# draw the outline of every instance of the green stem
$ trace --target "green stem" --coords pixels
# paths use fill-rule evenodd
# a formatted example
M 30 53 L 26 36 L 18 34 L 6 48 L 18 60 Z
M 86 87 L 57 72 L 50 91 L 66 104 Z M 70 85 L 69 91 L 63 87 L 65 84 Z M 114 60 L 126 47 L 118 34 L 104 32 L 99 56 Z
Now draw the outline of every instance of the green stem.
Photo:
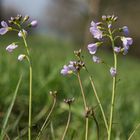
M 71 106 L 69 104 L 69 113 L 67 123 L 62 137 L 61 140 L 64 140 L 66 134 L 70 123 L 71 117 Z
M 47 116 L 47 117 L 44 122 L 40 130 L 36 139 L 37 140 L 39 140 L 42 132 L 43 132 L 44 128 L 45 128 L 46 124 L 48 121 L 54 109 L 56 102 L 56 97 L 52 97 L 54 98 L 53 103 L 53 104 L 48 115 Z
M 82 83 L 80 76 L 80 75 L 79 71 L 78 74 L 77 74 L 80 87 L 83 99 L 84 106 L 85 108 L 85 112 L 87 109 L 87 105 L 85 95 L 83 88 Z
M 28 133 L 29 131 L 28 139 L 31 140 L 31 132 L 32 128 L 31 130 L 32 124 L 32 69 L 31 64 L 29 70 L 30 68 L 30 74 L 29 81 L 30 79 L 29 92 L 29 124 Z
M 106 117 L 101 103 L 96 90 L 95 85 L 93 81 L 91 76 L 89 76 L 90 81 L 95 95 L 97 101 L 101 111 L 105 125 L 107 131 L 108 133 L 108 125 Z
M 96 115 L 95 117 L 93 110 L 92 112 L 92 116 L 95 122 L 97 131 L 97 140 L 99 140 L 100 129 L 99 128 L 99 124 L 96 118 Z
M 86 117 L 86 131 L 85 136 L 85 140 L 88 140 L 88 129 L 89 125 L 88 127 L 89 123 L 89 119 L 90 118 Z
M 114 110 L 115 96 L 116 82 L 116 76 L 114 77 L 113 78 L 112 93 L 111 103 L 110 116 L 109 125 L 108 136 L 108 140 L 112 139 L 111 138 L 112 128 L 113 118 Z M 114 53 L 114 67 L 116 70 L 117 72 L 117 56 L 115 52 Z M 112 45 L 112 48 L 116 47 L 115 46 L 112 34 L 110 29 L 109 28 L 110 37 Z
M 26 38 L 23 31 L 21 29 L 22 33 L 22 36 L 26 50 L 27 54 L 27 59 L 29 63 L 29 113 L 28 128 L 28 140 L 31 140 L 32 131 L 31 126 L 32 128 L 32 67 L 30 58 L 30 54 L 26 39 Z
M 86 112 L 88 108 L 87 105 L 85 95 L 83 88 L 82 83 L 80 76 L 80 75 L 79 71 L 78 74 L 77 74 L 80 87 L 83 99 L 85 110 Z M 85 136 L 85 140 L 89 139 L 88 138 L 88 122 L 89 120 L 87 116 L 86 119 L 86 127 Z
M 129 140 L 131 140 L 136 131 L 140 126 L 140 123 L 139 123 L 131 134 L 128 139 Z

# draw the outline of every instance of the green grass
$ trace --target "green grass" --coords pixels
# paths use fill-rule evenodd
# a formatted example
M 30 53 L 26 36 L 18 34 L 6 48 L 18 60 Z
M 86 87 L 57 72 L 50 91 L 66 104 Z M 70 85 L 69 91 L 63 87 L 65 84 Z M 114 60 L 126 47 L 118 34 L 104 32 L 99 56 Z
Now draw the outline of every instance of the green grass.
M 33 134 L 35 138 L 44 120 L 48 110 L 52 102 L 52 100 L 49 94 L 50 90 L 58 90 L 58 98 L 57 105 L 51 119 L 53 126 L 54 130 L 54 134 L 57 140 L 62 136 L 66 122 L 68 113 L 67 106 L 63 102 L 63 98 L 75 97 L 75 101 L 72 108 L 72 119 L 69 130 L 67 135 L 66 140 L 71 140 L 72 135 L 74 136 L 73 140 L 82 140 L 84 136 L 84 122 L 83 118 L 84 112 L 83 104 L 77 78 L 74 76 L 70 76 L 64 77 L 60 75 L 60 71 L 63 65 L 68 63 L 70 60 L 74 60 L 75 58 L 73 54 L 74 50 L 81 47 L 75 45 L 69 41 L 56 40 L 46 37 L 31 36 L 28 40 L 31 40 L 28 45 L 31 47 L 31 51 L 33 66 L 33 118 L 34 122 L 33 127 Z M 16 50 L 12 54 L 5 52 L 5 46 L 9 45 L 13 40 L 15 41 L 19 40 L 17 39 L 7 36 L 8 39 L 4 39 L 7 37 L 2 37 L 0 41 L 0 111 L 0 129 L 2 126 L 2 121 L 8 107 L 12 99 L 12 93 L 16 86 L 18 80 L 21 73 L 23 73 L 22 83 L 21 83 L 15 104 L 11 115 L 9 119 L 9 123 L 7 127 L 7 133 L 12 140 L 19 135 L 19 132 L 24 130 L 25 134 L 21 139 L 27 139 L 28 111 L 28 68 L 25 62 L 18 62 L 17 57 L 19 53 L 23 53 L 22 45 Z M 113 128 L 114 130 L 114 139 L 118 137 L 122 140 L 126 140 L 131 132 L 140 121 L 140 108 L 139 110 L 140 105 L 139 101 L 140 97 L 139 93 L 140 89 L 140 78 L 139 74 L 140 64 L 138 59 L 129 56 L 129 54 L 126 56 L 120 56 L 119 61 L 119 79 L 117 86 L 117 92 L 115 108 L 115 116 Z M 93 77 L 107 116 L 109 116 L 112 81 L 109 71 L 107 67 L 103 65 L 95 64 L 92 62 L 91 57 L 85 48 L 84 56 L 85 54 L 84 60 L 85 59 L 87 66 Z M 87 76 L 83 70 L 82 75 L 82 80 L 86 94 L 86 97 L 90 106 L 96 107 L 95 111 L 99 124 L 101 131 L 101 139 L 105 140 L 106 135 L 103 131 L 105 130 L 102 118 L 100 112 L 99 108 L 95 99 L 93 91 L 91 90 L 91 86 Z M 96 130 L 95 123 L 90 119 L 90 127 L 89 140 L 93 140 L 96 139 Z M 107 61 L 111 66 L 112 60 L 112 55 L 108 52 L 100 51 L 99 55 Z M 42 138 L 42 140 L 48 139 L 52 140 L 52 136 L 50 127 L 50 123 Z M 138 130 L 134 137 L 134 140 L 139 140 L 140 134 L 140 130 Z

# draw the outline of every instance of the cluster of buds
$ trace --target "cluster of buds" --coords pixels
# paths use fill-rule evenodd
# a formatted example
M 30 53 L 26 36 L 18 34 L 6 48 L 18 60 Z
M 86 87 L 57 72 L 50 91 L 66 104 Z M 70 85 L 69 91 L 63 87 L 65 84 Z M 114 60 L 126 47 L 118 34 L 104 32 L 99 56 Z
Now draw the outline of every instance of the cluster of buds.
M 69 99 L 64 99 L 64 102 L 69 105 L 71 105 L 71 103 L 72 103 L 76 100 L 73 98 L 67 98 Z
M 99 46 L 102 46 L 103 44 L 104 38 L 108 37 L 113 39 L 113 40 L 115 44 L 116 39 L 120 38 L 119 39 L 121 40 L 122 44 L 118 46 L 112 46 L 113 51 L 117 54 L 122 53 L 125 55 L 127 54 L 129 49 L 133 42 L 133 39 L 131 37 L 127 37 L 129 36 L 129 30 L 127 26 L 123 26 L 122 28 L 114 29 L 113 28 L 113 23 L 117 21 L 118 17 L 114 16 L 115 15 L 109 16 L 111 15 L 107 16 L 103 15 L 102 18 L 102 20 L 103 21 L 95 23 L 93 20 L 91 23 L 90 31 L 93 37 L 93 38 L 97 40 L 95 43 L 90 43 L 87 47 L 90 54 L 92 54 L 93 58 L 93 61 L 96 63 L 100 63 L 103 61 L 98 57 L 96 55 L 97 51 Z M 113 77 L 116 76 L 117 72 L 116 71 L 112 66 L 110 69 L 110 72 Z M 120 35 L 116 35 L 116 33 L 120 33 Z
M 36 27 L 38 23 L 36 22 L 38 21 L 34 20 L 30 22 L 29 20 L 29 16 L 26 16 L 22 17 L 22 15 L 18 15 L 14 17 L 12 17 L 7 21 L 9 22 L 2 21 L 1 24 L 2 27 L 0 29 L 0 35 L 3 35 L 10 31 L 14 31 L 18 33 L 16 34 L 20 37 L 22 37 L 26 38 L 27 34 L 28 34 L 26 30 L 25 31 L 25 27 L 27 29 L 29 27 Z M 12 43 L 6 47 L 6 51 L 10 52 L 14 52 L 12 51 L 15 50 L 18 46 L 16 42 L 14 42 Z M 25 55 L 23 54 L 21 54 L 18 56 L 18 60 L 21 61 L 25 58 Z
M 85 116 L 86 118 L 91 117 L 95 115 L 94 108 L 92 107 L 87 107 L 85 111 Z
M 50 95 L 54 97 L 55 98 L 56 97 L 58 92 L 56 91 L 50 91 L 50 93 L 49 91 Z

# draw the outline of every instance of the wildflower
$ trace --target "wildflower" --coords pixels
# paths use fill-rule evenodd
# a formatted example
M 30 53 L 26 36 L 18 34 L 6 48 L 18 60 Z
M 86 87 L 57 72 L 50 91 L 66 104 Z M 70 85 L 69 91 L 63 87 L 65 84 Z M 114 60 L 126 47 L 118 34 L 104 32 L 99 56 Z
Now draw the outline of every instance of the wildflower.
M 96 63 L 101 63 L 101 59 L 98 57 L 94 55 L 93 57 L 93 61 Z
M 127 45 L 127 47 L 131 45 L 132 45 L 133 41 L 133 39 L 129 37 L 122 37 L 121 39 L 123 43 L 123 46 L 126 47 Z
M 124 50 L 123 54 L 126 55 L 128 52 L 129 48 L 130 44 L 131 46 L 133 42 L 133 39 L 129 37 L 122 37 L 121 39 L 123 43 L 123 50 Z
M 38 23 L 37 20 L 33 20 L 30 24 L 31 27 L 36 27 Z
M 23 37 L 23 33 L 26 38 L 27 34 L 27 31 L 23 29 L 22 31 L 19 31 L 18 35 L 19 37 Z
M 62 71 L 61 69 L 61 74 L 64 75 L 73 74 L 71 73 L 76 72 L 76 66 L 75 68 L 76 62 L 74 61 L 70 61 L 68 66 L 66 65 L 64 65 Z
M 129 34 L 129 30 L 127 26 L 123 26 L 122 28 L 124 35 L 128 36 Z
M 114 51 L 117 53 L 121 52 L 121 47 L 114 47 Z
M 110 74 L 113 76 L 111 77 L 115 77 L 117 73 L 116 69 L 113 67 L 110 68 Z
M 21 54 L 18 56 L 18 60 L 21 61 L 27 56 L 23 54 Z
M 4 21 L 2 21 L 1 24 L 2 28 L 0 28 L 0 35 L 3 35 L 7 33 L 9 29 L 8 24 Z
M 99 40 L 102 39 L 102 31 L 98 29 L 98 27 L 100 23 L 98 22 L 99 23 L 95 23 L 93 20 L 91 23 L 90 31 L 91 33 L 94 37 L 95 38 Z
M 10 45 L 6 47 L 6 50 L 9 52 L 11 52 L 19 46 L 14 43 L 13 43 L 11 44 Z
M 87 47 L 89 51 L 90 54 L 95 54 L 97 50 L 98 44 L 99 43 L 92 43 L 87 46 Z

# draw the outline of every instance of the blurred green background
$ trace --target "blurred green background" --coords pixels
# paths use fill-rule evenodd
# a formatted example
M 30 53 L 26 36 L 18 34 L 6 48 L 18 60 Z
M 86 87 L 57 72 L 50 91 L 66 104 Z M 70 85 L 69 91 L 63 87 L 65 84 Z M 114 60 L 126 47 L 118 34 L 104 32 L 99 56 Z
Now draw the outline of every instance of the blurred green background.
M 89 28 L 91 20 L 98 20 L 102 14 L 114 14 L 119 17 L 118 24 L 120 27 L 127 25 L 130 30 L 130 36 L 134 38 L 134 43 L 127 56 L 119 56 L 119 81 L 117 85 L 117 89 L 114 124 L 113 126 L 114 132 L 113 131 L 114 140 L 126 140 L 131 132 L 140 121 L 140 97 L 139 93 L 140 89 L 140 78 L 139 71 L 140 67 L 139 58 L 140 54 L 139 41 L 139 28 L 140 21 L 139 17 L 140 9 L 139 10 L 140 1 L 136 0 L 133 1 L 129 0 L 119 1 L 121 0 L 105 0 L 107 1 L 99 0 L 50 0 L 30 1 L 26 0 L 22 1 L 14 0 L 0 0 L 0 20 L 6 20 L 10 17 L 19 14 L 30 15 L 31 19 L 37 19 L 39 23 L 38 27 L 30 32 L 27 40 L 31 49 L 31 53 L 33 62 L 33 136 L 35 137 L 43 122 L 52 103 L 52 99 L 49 94 L 50 90 L 58 90 L 58 96 L 57 105 L 46 130 L 42 137 L 42 140 L 53 140 L 52 133 L 50 127 L 53 126 L 56 140 L 61 138 L 66 123 L 68 112 L 68 108 L 63 102 L 64 98 L 74 97 L 75 101 L 72 107 L 72 118 L 69 131 L 65 140 L 77 140 L 82 140 L 84 136 L 84 113 L 83 104 L 77 78 L 74 76 L 63 77 L 60 73 L 61 68 L 71 60 L 75 59 L 73 51 L 82 47 L 84 58 L 91 74 L 93 75 L 97 89 L 107 116 L 109 116 L 109 110 L 112 81 L 107 67 L 103 65 L 94 64 L 86 48 L 87 44 L 94 41 L 89 32 Z M 19 134 L 24 135 L 20 138 L 27 140 L 28 110 L 28 68 L 26 62 L 18 62 L 17 59 L 18 54 L 22 52 L 23 43 L 17 36 L 16 34 L 11 34 L 0 37 L 0 108 L 0 127 L 1 129 L 3 119 L 12 98 L 13 93 L 21 73 L 23 73 L 23 78 L 14 107 L 11 114 L 7 128 L 7 133 L 11 139 L 15 139 Z M 82 80 L 89 106 L 96 107 L 95 112 L 97 119 L 98 119 L 101 132 L 101 140 L 106 139 L 105 129 L 101 115 L 88 78 L 84 72 L 82 72 Z M 98 55 L 104 59 L 110 64 L 112 64 L 112 55 L 108 49 L 100 49 Z M 20 47 L 10 54 L 6 52 L 5 47 L 14 41 L 20 41 L 21 41 Z M 93 140 L 96 139 L 96 127 L 94 121 L 90 120 L 90 127 L 89 140 Z M 138 130 L 133 139 L 135 140 L 139 140 L 140 136 L 140 130 Z

